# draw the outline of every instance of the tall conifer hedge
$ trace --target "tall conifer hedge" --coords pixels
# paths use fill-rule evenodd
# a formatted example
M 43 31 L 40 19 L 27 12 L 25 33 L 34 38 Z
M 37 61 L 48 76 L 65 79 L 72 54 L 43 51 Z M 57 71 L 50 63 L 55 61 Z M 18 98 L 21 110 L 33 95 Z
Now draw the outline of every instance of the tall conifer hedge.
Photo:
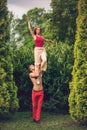
M 12 51 L 9 46 L 9 39 L 10 35 L 9 22 L 8 15 L 7 4 L 7 0 L 1 0 L 0 3 L 0 115 L 4 115 L 10 112 L 14 112 L 18 107 L 17 91 L 17 87 L 15 86 L 15 82 L 13 80 L 13 72 L 12 55 Z
M 74 63 L 72 75 L 72 82 L 70 84 L 70 90 L 69 101 L 70 111 L 71 117 L 75 120 L 79 121 L 79 122 L 87 120 L 87 0 L 79 0 L 78 3 L 78 16 L 76 20 L 77 24 L 76 39 L 74 47 Z

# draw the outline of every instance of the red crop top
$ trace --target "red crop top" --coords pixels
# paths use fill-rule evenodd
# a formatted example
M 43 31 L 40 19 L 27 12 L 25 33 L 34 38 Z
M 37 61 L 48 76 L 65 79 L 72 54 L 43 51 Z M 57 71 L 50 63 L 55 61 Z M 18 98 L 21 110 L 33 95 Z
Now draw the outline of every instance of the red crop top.
M 43 47 L 44 42 L 44 38 L 40 36 L 36 36 L 35 45 L 35 47 Z

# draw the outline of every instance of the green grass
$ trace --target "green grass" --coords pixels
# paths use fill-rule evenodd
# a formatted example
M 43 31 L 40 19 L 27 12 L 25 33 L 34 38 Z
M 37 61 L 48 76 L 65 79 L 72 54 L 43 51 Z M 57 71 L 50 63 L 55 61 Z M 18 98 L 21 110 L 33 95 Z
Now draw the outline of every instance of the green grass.
M 69 115 L 64 115 L 60 114 L 50 113 L 42 112 L 41 116 L 41 120 L 40 124 L 37 124 L 32 121 L 32 117 L 31 112 L 18 112 L 9 119 L 6 119 L 0 120 L 0 130 L 87 130 L 87 127 L 85 126 L 79 126 L 79 124 L 74 123 L 71 119 Z

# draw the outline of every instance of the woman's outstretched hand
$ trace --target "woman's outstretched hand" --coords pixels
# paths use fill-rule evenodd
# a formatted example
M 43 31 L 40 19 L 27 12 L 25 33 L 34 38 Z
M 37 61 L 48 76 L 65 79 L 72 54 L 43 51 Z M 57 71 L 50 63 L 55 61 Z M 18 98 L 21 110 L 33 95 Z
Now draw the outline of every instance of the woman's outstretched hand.
M 50 43 L 54 43 L 54 41 L 49 39 L 45 39 L 45 41 Z
M 25 16 L 25 18 L 28 23 L 28 27 L 33 38 L 35 37 L 32 29 L 31 24 L 30 26 L 31 20 L 27 17 L 29 16 Z
M 52 40 L 50 40 L 50 43 L 54 43 L 54 41 Z
M 30 22 L 30 18 L 29 20 L 28 16 L 25 16 L 26 21 L 29 22 Z

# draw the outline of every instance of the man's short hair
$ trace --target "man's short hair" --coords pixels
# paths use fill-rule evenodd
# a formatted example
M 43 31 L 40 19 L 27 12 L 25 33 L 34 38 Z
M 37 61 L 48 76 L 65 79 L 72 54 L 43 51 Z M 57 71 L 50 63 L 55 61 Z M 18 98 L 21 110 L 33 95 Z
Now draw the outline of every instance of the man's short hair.
M 35 67 L 33 66 L 35 65 L 31 64 L 28 69 L 31 71 L 32 71 L 32 67 Z

